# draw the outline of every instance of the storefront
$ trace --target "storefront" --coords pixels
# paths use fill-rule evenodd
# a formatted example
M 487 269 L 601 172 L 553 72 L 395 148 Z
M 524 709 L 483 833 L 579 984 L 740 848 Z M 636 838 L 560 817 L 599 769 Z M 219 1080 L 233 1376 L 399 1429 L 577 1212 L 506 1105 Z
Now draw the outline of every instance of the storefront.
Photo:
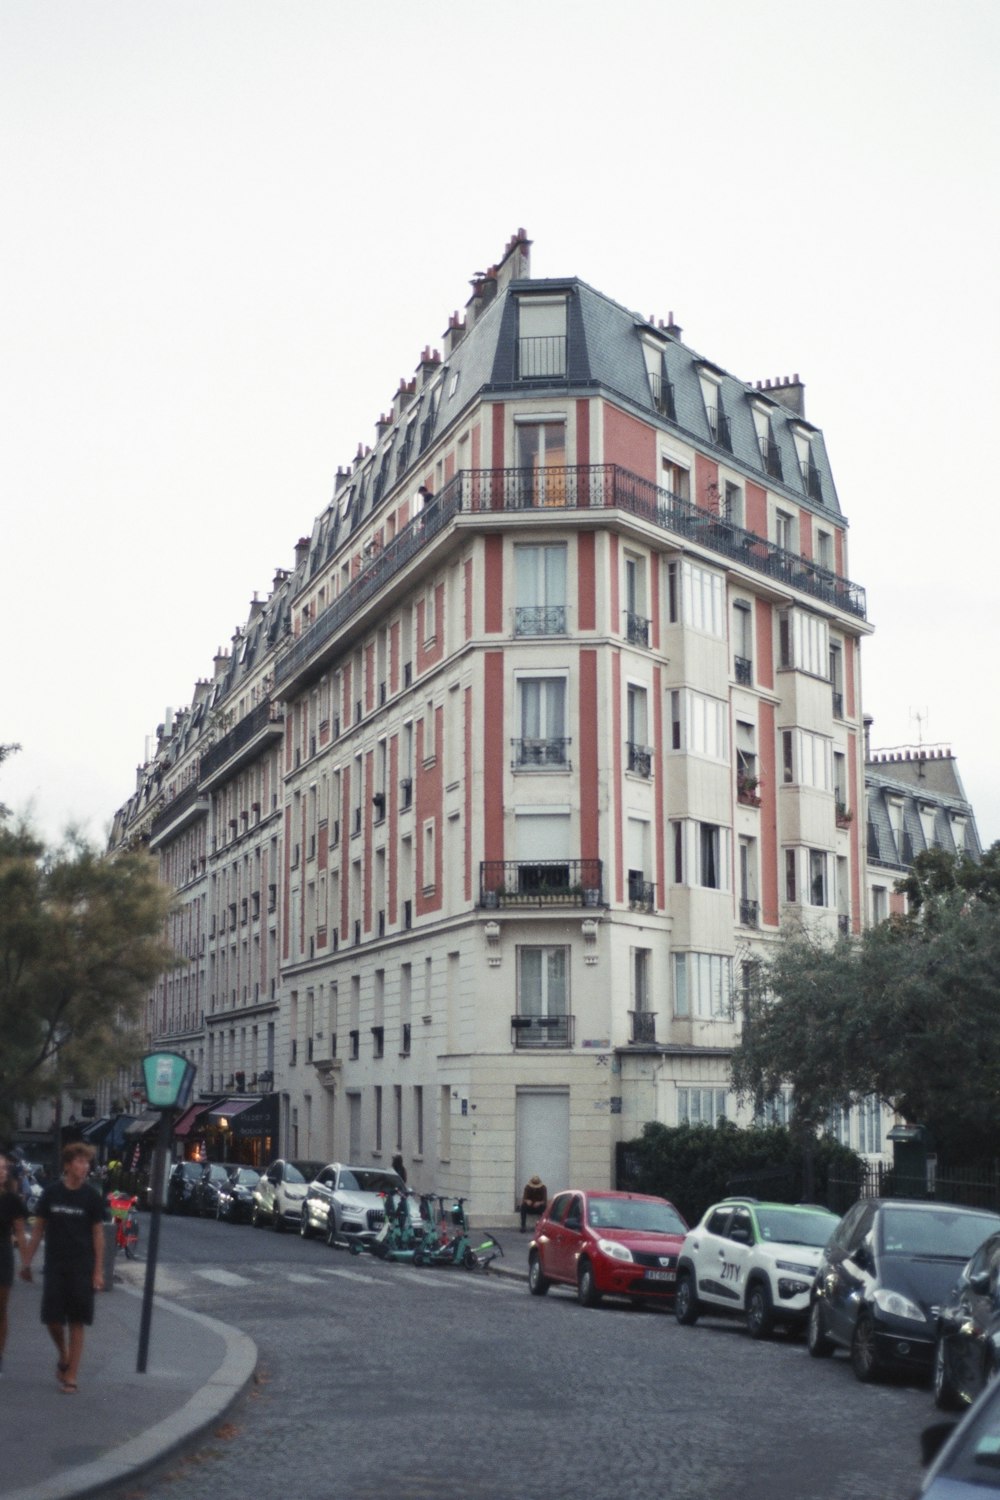
M 204 1135 L 207 1151 L 207 1159 L 242 1163 L 260 1169 L 268 1165 L 277 1153 L 278 1121 L 278 1094 L 270 1094 L 264 1097 L 223 1099 L 210 1106 L 204 1118 Z

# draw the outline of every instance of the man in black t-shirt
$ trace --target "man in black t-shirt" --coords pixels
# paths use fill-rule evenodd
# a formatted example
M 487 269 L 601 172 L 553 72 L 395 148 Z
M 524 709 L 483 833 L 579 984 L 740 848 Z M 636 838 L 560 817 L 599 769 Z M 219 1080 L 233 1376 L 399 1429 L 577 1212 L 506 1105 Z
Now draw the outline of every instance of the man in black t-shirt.
M 85 1328 L 93 1323 L 94 1292 L 103 1289 L 103 1203 L 100 1193 L 86 1181 L 95 1149 L 79 1141 L 65 1146 L 62 1155 L 63 1172 L 61 1181 L 45 1188 L 37 1205 L 35 1224 L 21 1271 L 23 1279 L 31 1280 L 31 1262 L 43 1235 L 45 1242 L 41 1316 L 58 1350 L 57 1380 L 63 1393 L 76 1394 L 78 1369 L 82 1354 Z

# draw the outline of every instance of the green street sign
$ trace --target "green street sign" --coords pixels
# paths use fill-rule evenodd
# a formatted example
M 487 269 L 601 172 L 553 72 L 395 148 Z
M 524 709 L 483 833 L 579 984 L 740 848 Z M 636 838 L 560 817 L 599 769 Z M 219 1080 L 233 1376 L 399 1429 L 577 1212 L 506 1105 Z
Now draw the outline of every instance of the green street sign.
M 148 1107 L 162 1110 L 185 1107 L 190 1099 L 196 1069 L 194 1064 L 179 1054 L 171 1052 L 157 1052 L 145 1056 L 142 1063 Z

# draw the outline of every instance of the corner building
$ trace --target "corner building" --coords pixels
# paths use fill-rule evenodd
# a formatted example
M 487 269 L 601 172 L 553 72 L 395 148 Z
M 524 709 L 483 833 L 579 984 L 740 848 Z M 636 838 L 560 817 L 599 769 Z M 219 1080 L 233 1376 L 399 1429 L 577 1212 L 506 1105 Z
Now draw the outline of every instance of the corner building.
M 376 441 L 338 474 L 334 498 L 216 669 L 216 684 L 198 684 L 208 737 L 189 734 L 187 709 L 158 746 L 162 783 L 175 787 L 152 823 L 162 862 L 179 838 L 191 890 L 181 909 L 192 928 L 192 999 L 172 1023 L 153 1001 L 151 1039 L 195 1055 L 206 1099 L 262 1078 L 277 1097 L 275 1154 L 371 1162 L 402 1152 L 419 1187 L 467 1194 L 479 1218 L 502 1223 L 531 1172 L 550 1186 L 614 1181 L 616 1146 L 647 1122 L 739 1118 L 728 1063 L 758 959 L 786 921 L 859 932 L 864 916 L 864 754 L 859 645 L 867 630 L 864 591 L 849 581 L 846 532 L 821 432 L 806 419 L 799 377 L 751 386 L 687 347 L 676 324 L 647 321 L 577 279 L 531 279 L 528 241 L 520 231 L 445 331 L 442 352 L 427 350 L 378 423 Z

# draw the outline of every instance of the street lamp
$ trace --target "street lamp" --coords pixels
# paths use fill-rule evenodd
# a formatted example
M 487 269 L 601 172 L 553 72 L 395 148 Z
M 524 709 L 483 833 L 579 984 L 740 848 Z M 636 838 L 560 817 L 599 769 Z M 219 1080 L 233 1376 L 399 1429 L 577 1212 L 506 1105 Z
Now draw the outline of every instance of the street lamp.
M 193 1063 L 179 1054 L 171 1052 L 158 1052 L 145 1055 L 142 1062 L 144 1083 L 148 1107 L 160 1114 L 153 1163 L 153 1178 L 152 1211 L 140 1327 L 137 1373 L 146 1373 L 157 1258 L 166 1161 L 169 1150 L 171 1122 L 175 1110 L 186 1107 L 190 1100 L 196 1069 Z

